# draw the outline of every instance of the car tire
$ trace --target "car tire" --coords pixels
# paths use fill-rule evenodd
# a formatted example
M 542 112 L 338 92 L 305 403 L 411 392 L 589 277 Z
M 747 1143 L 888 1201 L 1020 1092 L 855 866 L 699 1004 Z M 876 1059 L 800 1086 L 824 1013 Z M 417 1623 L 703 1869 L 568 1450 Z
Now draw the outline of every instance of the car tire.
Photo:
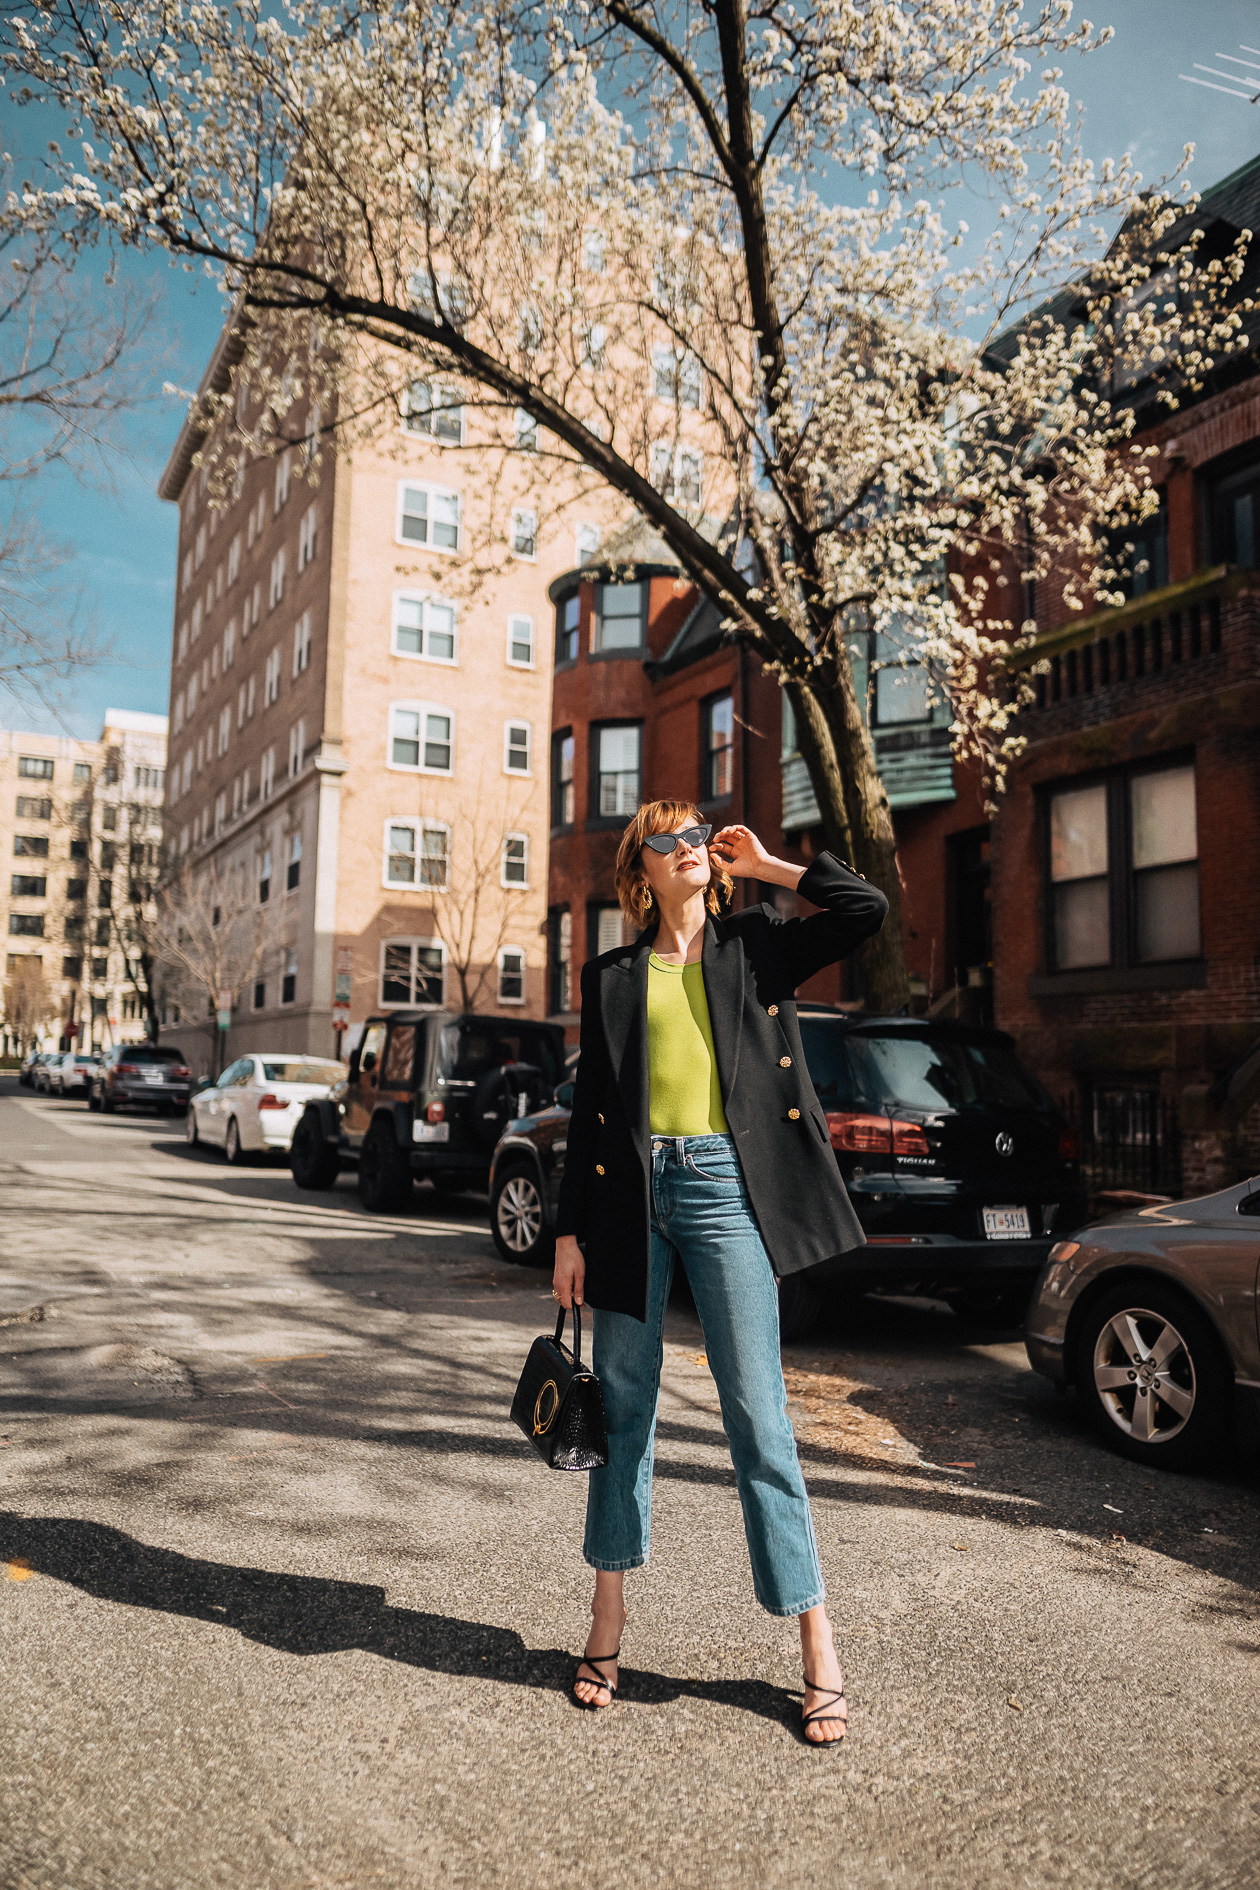
M 200 1146 L 200 1139 L 195 1111 L 190 1106 L 187 1115 L 185 1129 L 185 1139 L 188 1147 L 193 1148 Z
M 517 1162 L 506 1166 L 496 1178 L 490 1202 L 490 1219 L 492 1238 L 501 1257 L 513 1265 L 544 1267 L 554 1264 L 555 1236 L 547 1221 L 546 1208 L 536 1172 L 528 1163 Z
M 289 1151 L 289 1164 L 296 1186 L 305 1191 L 328 1191 L 334 1187 L 341 1169 L 337 1149 L 328 1145 L 311 1114 L 304 1113 L 296 1126 Z
M 226 1162 L 232 1166 L 241 1166 L 245 1161 L 246 1157 L 241 1145 L 238 1121 L 234 1115 L 230 1117 L 225 1136 L 224 1153 Z
M 107 1114 L 114 1113 L 117 1106 L 114 1100 L 107 1091 L 102 1091 L 100 1103 L 100 1109 L 102 1113 Z
M 1161 1283 L 1137 1281 L 1108 1290 L 1086 1310 L 1076 1343 L 1076 1387 L 1094 1429 L 1111 1448 L 1150 1467 L 1185 1468 L 1199 1464 L 1222 1447 L 1228 1435 L 1231 1400 L 1230 1370 L 1219 1339 L 1207 1317 L 1185 1294 Z
M 398 1148 L 392 1125 L 388 1119 L 379 1117 L 368 1130 L 360 1150 L 358 1176 L 358 1192 L 361 1203 L 369 1212 L 385 1214 L 402 1212 L 411 1195 L 412 1175 L 404 1152 Z
M 815 1330 L 825 1304 L 825 1297 L 821 1286 L 799 1273 L 781 1277 L 778 1283 L 780 1339 L 791 1343 L 810 1336 Z
M 95 1090 L 90 1088 L 88 1094 L 87 1098 L 89 1110 L 93 1112 L 99 1112 L 101 1105 L 100 1098 Z

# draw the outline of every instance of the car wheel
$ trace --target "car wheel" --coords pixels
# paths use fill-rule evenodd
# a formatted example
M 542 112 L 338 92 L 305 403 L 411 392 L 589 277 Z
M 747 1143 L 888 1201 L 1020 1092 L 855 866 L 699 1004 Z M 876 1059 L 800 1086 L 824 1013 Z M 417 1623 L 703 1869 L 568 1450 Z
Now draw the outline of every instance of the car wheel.
M 411 1192 L 412 1175 L 404 1153 L 398 1149 L 391 1122 L 379 1118 L 368 1130 L 360 1151 L 358 1178 L 358 1193 L 363 1206 L 371 1213 L 395 1213 L 405 1208 Z
M 496 1180 L 490 1206 L 491 1232 L 500 1256 L 512 1264 L 543 1267 L 553 1264 L 556 1238 L 547 1223 L 545 1206 L 536 1175 L 529 1167 L 519 1164 L 506 1169 Z
M 1205 1315 L 1175 1288 L 1140 1282 L 1113 1289 L 1091 1305 L 1084 1318 L 1077 1344 L 1076 1383 L 1085 1408 L 1102 1438 L 1123 1454 L 1150 1466 L 1183 1467 L 1199 1463 L 1226 1439 L 1229 1411 L 1229 1371 L 1216 1335 Z
M 101 1112 L 107 1114 L 115 1112 L 117 1106 L 114 1100 L 107 1091 L 102 1091 L 100 1103 Z
M 224 1149 L 225 1159 L 229 1165 L 238 1166 L 244 1162 L 244 1153 L 241 1146 L 238 1122 L 233 1115 L 229 1120 L 225 1138 Z
M 194 1148 L 199 1146 L 200 1142 L 198 1126 L 195 1112 L 190 1105 L 186 1119 L 185 1134 L 186 1144 L 190 1147 Z
M 99 1097 L 94 1089 L 89 1088 L 87 1098 L 89 1110 L 95 1112 L 100 1110 L 100 1101 Z
M 289 1153 L 289 1164 L 296 1186 L 307 1191 L 327 1191 L 335 1185 L 341 1166 L 336 1148 L 328 1145 L 319 1129 L 318 1122 L 305 1112 L 296 1126 Z
M 822 1289 L 800 1273 L 784 1276 L 779 1281 L 779 1319 L 781 1340 L 791 1342 L 807 1337 L 815 1330 L 824 1307 L 824 1295 Z

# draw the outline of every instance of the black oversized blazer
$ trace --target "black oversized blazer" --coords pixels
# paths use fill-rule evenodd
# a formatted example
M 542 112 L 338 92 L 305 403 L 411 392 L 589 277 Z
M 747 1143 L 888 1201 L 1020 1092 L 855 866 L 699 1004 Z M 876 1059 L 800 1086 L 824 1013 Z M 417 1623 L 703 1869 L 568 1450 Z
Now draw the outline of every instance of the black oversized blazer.
M 706 922 L 701 962 L 725 1113 L 759 1228 L 777 1275 L 799 1271 L 864 1244 L 864 1237 L 838 1171 L 826 1121 L 804 1061 L 794 1002 L 796 987 L 879 931 L 888 909 L 884 895 L 833 856 L 823 851 L 800 880 L 797 894 L 822 908 L 818 914 L 784 920 L 766 903 Z M 646 999 L 651 931 L 588 962 L 582 967 L 581 1046 L 556 1223 L 557 1235 L 576 1235 L 585 1252 L 584 1299 L 589 1305 L 645 1318 L 649 1246 L 650 1127 Z

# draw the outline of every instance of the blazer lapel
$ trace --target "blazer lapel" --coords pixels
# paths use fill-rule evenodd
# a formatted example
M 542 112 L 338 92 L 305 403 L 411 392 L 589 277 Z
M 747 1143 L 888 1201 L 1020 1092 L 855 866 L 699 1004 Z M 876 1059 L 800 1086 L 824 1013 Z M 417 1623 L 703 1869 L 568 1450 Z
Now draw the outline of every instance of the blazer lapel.
M 728 1103 L 734 1091 L 740 1048 L 744 995 L 744 952 L 739 937 L 723 936 L 710 916 L 706 921 L 702 961 L 706 997 L 723 1100 Z
M 648 966 L 651 938 L 645 935 L 617 959 L 602 968 L 600 976 L 601 1013 L 610 1063 L 639 1154 L 646 1168 L 649 1136 L 649 1085 L 646 1019 Z

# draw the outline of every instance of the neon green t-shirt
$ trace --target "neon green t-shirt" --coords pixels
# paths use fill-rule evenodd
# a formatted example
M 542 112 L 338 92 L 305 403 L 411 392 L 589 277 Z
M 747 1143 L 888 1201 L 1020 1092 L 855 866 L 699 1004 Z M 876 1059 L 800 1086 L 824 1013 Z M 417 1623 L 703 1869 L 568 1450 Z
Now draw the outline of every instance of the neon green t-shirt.
M 675 966 L 662 962 L 653 951 L 649 956 L 647 1003 L 650 1121 L 651 1132 L 666 1135 L 694 1135 L 730 1133 L 724 1111 L 701 962 Z

